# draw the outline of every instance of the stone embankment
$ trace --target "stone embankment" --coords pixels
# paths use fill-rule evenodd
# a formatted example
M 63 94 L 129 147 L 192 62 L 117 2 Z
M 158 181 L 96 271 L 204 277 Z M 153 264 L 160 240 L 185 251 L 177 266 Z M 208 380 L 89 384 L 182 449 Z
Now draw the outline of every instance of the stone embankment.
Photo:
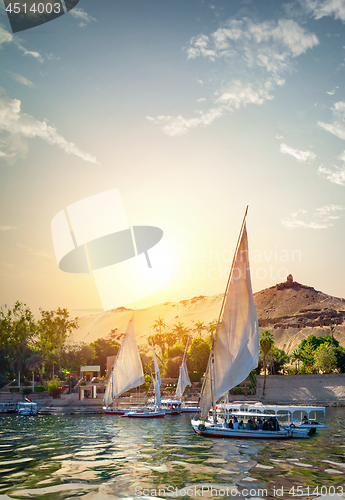
M 321 375 L 313 374 L 307 375 L 270 375 L 266 377 L 266 382 L 265 397 L 262 396 L 264 376 L 257 376 L 257 384 L 256 399 L 264 402 L 289 403 L 294 404 L 298 403 L 305 404 L 314 404 L 321 403 L 327 406 L 336 405 L 345 406 L 345 374 L 325 374 Z

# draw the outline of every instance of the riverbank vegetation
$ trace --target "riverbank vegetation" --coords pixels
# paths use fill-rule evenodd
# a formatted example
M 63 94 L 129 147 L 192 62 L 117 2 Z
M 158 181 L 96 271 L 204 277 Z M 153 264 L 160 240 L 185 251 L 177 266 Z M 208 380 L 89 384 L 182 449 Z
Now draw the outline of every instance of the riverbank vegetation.
M 68 310 L 59 308 L 54 311 L 40 310 L 40 318 L 36 320 L 28 307 L 24 303 L 16 302 L 12 308 L 5 306 L 0 309 L 0 387 L 14 379 L 13 386 L 29 385 L 34 378 L 39 383 L 38 387 L 43 387 L 45 381 L 52 380 L 57 374 L 61 381 L 65 380 L 68 374 L 78 373 L 82 365 L 100 365 L 102 376 L 106 374 L 107 358 L 117 354 L 120 344 L 113 339 L 113 335 L 109 333 L 109 339 L 99 339 L 91 344 L 67 342 L 72 329 L 78 328 L 78 318 L 70 318 Z M 199 382 L 206 369 L 216 328 L 215 324 L 206 325 L 198 320 L 191 329 L 179 322 L 169 329 L 160 316 L 152 326 L 152 330 L 158 332 L 148 338 L 146 347 L 140 349 L 144 370 L 147 375 L 145 386 L 149 386 L 150 375 L 153 369 L 151 362 L 153 345 L 158 355 L 161 373 L 164 378 L 177 379 L 182 360 L 185 355 L 191 382 Z M 320 373 L 345 372 L 345 350 L 334 337 L 335 331 L 331 324 L 329 336 L 322 337 L 310 336 L 302 341 L 290 357 L 282 350 L 275 346 L 274 337 L 268 330 L 260 334 L 260 357 L 256 373 L 279 374 Z

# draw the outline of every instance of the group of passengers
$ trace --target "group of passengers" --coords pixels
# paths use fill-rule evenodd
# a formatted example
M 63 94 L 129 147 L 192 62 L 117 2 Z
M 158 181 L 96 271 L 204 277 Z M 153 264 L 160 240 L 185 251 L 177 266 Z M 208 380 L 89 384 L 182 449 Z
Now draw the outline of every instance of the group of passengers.
M 258 418 L 255 421 L 255 418 L 249 418 L 245 424 L 242 419 L 240 423 L 235 415 L 233 422 L 231 418 L 230 421 L 224 420 L 222 427 L 236 430 L 240 429 L 251 430 L 276 431 L 279 431 L 280 429 L 279 423 L 276 417 L 271 417 L 268 419 L 262 418 L 264 419 Z

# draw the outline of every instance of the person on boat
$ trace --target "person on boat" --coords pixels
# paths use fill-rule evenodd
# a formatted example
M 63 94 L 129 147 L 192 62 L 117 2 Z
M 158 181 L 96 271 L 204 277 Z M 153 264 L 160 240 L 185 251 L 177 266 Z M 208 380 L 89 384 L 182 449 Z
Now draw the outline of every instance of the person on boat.
M 228 428 L 229 426 L 226 420 L 224 420 L 222 426 L 224 428 Z
M 249 419 L 246 424 L 245 429 L 247 430 L 251 430 L 252 428 L 252 421 L 253 420 Z
M 238 430 L 240 426 L 240 425 L 236 417 L 235 417 L 233 425 L 233 428 L 234 430 Z
M 262 430 L 262 426 L 263 426 L 261 419 L 258 419 L 257 424 L 257 428 L 258 430 Z
M 269 430 L 269 426 L 268 421 L 264 419 L 262 427 L 262 430 L 267 431 Z
M 242 419 L 239 424 L 239 429 L 244 429 L 244 424 Z
M 251 430 L 257 430 L 257 424 L 255 420 L 256 419 L 253 419 L 251 427 Z
M 309 424 L 308 418 L 307 415 L 305 415 L 302 420 L 302 424 Z
M 232 429 L 234 428 L 233 423 L 231 418 L 228 426 L 231 430 Z

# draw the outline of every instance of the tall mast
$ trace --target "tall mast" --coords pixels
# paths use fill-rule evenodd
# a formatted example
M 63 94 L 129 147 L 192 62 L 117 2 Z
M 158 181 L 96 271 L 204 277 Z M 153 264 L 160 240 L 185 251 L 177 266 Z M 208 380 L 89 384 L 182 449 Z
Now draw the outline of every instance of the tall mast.
M 234 263 L 237 256 L 238 249 L 240 244 L 242 234 L 245 223 L 248 210 L 248 205 L 247 205 L 244 216 L 238 239 L 231 266 L 229 276 L 226 287 L 219 315 L 215 334 L 212 340 L 211 357 L 210 376 L 211 374 L 211 393 L 214 412 L 214 423 L 217 423 L 216 407 L 215 402 L 215 382 L 214 359 L 214 346 L 218 331 L 227 295 L 231 280 L 233 269 Z

